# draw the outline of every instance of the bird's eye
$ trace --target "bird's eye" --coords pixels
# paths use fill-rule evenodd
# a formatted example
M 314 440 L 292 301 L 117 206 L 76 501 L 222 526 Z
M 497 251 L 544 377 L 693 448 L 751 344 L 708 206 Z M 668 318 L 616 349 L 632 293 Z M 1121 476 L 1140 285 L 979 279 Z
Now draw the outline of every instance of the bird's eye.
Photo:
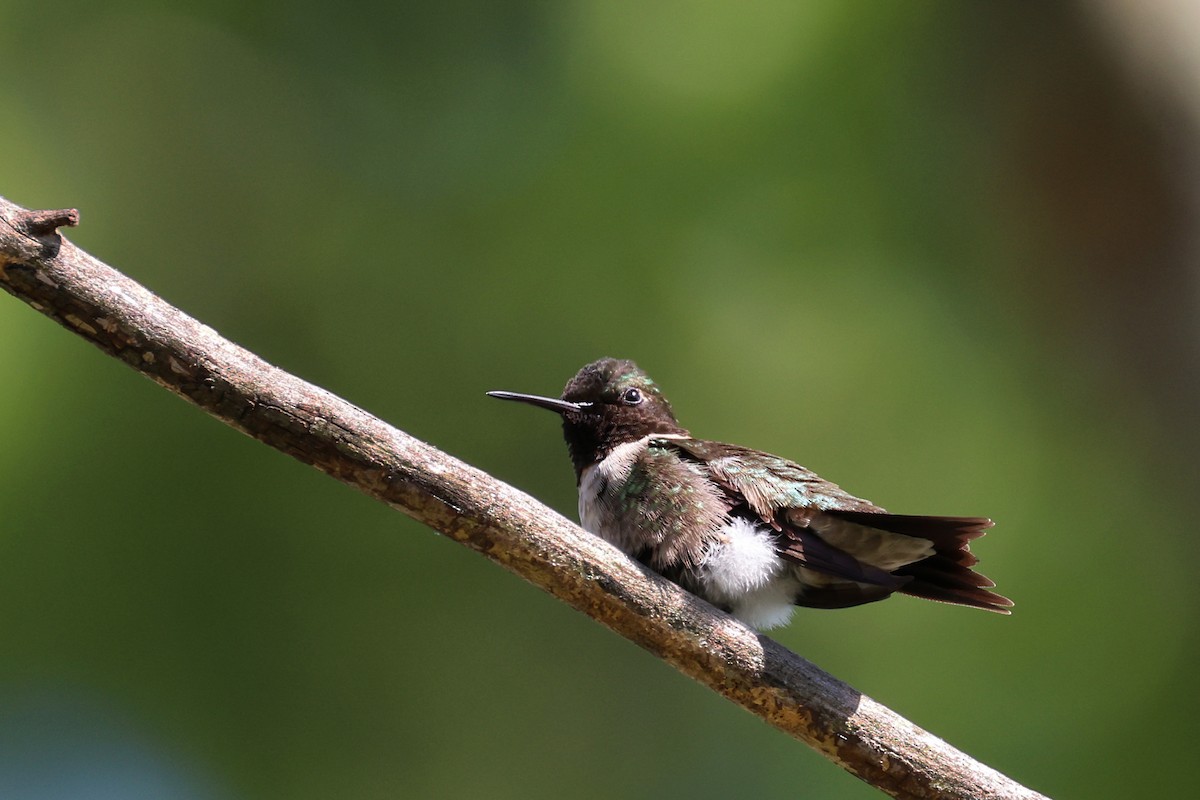
M 644 398 L 640 390 L 636 388 L 629 388 L 623 392 L 621 398 L 624 403 L 634 405 L 641 403 Z

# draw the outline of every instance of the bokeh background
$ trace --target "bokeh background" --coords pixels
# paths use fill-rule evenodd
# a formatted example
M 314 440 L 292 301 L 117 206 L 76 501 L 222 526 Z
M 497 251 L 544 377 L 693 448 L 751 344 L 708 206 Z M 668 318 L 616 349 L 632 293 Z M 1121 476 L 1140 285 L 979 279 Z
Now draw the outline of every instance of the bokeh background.
M 1011 619 L 905 598 L 841 612 L 800 612 L 778 640 L 981 760 L 1054 797 L 1184 796 L 1193 790 L 1198 700 L 1197 474 L 1200 304 L 1200 25 L 1188 3 L 725 2 L 416 2 L 338 7 L 330 3 L 0 2 L 0 194 L 29 207 L 80 207 L 76 242 L 239 343 L 575 516 L 575 485 L 554 419 L 484 398 L 490 388 L 555 394 L 580 365 L 604 354 L 636 359 L 658 380 L 695 433 L 783 453 L 896 512 L 991 515 L 999 524 L 976 548 L 986 572 L 1018 603 Z M 0 296 L 0 796 L 19 798 L 440 798 L 879 797 L 874 789 L 475 554 L 206 417 L 12 299 Z

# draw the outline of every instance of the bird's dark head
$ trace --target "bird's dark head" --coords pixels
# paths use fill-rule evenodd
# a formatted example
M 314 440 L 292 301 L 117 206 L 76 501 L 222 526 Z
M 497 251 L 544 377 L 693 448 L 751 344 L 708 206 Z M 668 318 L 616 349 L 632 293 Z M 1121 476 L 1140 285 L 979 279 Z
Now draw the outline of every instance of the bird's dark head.
M 560 399 L 505 392 L 488 392 L 490 396 L 527 403 L 557 412 L 562 416 L 564 435 L 578 476 L 584 468 L 600 460 L 619 445 L 635 441 L 651 434 L 688 434 L 676 421 L 669 403 L 652 380 L 633 361 L 604 358 L 585 366 L 567 383 Z

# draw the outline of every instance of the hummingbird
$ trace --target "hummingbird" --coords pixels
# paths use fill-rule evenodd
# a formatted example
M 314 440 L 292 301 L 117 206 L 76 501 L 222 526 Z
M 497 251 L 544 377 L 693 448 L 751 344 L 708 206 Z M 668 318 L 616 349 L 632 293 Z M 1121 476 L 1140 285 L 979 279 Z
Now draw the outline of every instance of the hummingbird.
M 497 390 L 487 395 L 532 405 L 558 413 L 578 484 L 580 524 L 653 570 L 756 629 L 764 630 L 787 624 L 795 607 L 842 608 L 883 600 L 895 592 L 1009 615 L 1012 601 L 989 590 L 995 583 L 971 569 L 977 562 L 968 545 L 994 525 L 990 518 L 897 515 L 851 494 L 791 460 L 745 447 L 695 438 L 678 423 L 670 405 L 654 381 L 632 361 L 604 358 L 584 366 L 566 385 L 559 399 Z

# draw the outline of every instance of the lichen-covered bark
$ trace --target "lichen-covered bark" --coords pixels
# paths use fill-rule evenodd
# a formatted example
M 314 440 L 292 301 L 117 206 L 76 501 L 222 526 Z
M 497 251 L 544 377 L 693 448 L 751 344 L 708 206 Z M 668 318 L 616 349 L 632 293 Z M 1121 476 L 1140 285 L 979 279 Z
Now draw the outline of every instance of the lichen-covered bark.
M 74 211 L 28 212 L 0 198 L 0 287 L 221 421 L 390 505 L 484 555 L 664 659 L 683 672 L 822 753 L 857 776 L 897 798 L 1040 798 L 1037 794 L 963 754 L 780 646 L 647 570 L 526 495 L 408 435 L 330 393 L 269 364 L 176 309 L 140 285 L 58 237 L 56 227 L 77 224 Z

